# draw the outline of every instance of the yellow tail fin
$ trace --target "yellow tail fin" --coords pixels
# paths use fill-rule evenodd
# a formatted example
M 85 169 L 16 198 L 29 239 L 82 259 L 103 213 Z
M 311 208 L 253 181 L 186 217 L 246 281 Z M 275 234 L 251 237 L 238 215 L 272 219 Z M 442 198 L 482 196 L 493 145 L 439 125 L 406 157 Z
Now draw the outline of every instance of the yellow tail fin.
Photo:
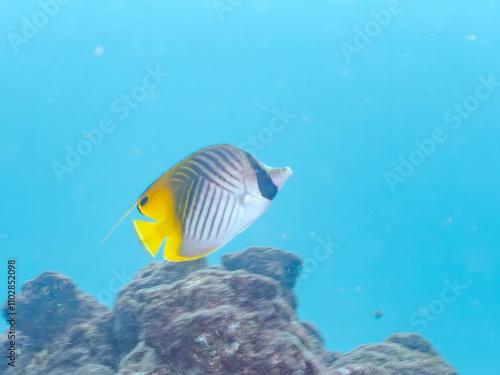
M 154 222 L 150 222 L 134 220 L 133 222 L 135 230 L 142 244 L 149 253 L 154 257 L 155 257 L 159 249 L 166 237 L 165 229 L 160 223 Z

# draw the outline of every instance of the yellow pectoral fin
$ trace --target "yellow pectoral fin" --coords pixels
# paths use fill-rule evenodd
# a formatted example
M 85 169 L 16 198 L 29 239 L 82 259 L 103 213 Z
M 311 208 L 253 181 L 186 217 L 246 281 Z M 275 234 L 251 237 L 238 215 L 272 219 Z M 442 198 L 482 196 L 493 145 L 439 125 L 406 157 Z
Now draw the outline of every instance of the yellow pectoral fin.
M 133 222 L 136 233 L 145 249 L 154 257 L 155 257 L 160 247 L 165 239 L 167 235 L 165 226 L 160 223 L 152 222 L 140 221 L 134 220 Z

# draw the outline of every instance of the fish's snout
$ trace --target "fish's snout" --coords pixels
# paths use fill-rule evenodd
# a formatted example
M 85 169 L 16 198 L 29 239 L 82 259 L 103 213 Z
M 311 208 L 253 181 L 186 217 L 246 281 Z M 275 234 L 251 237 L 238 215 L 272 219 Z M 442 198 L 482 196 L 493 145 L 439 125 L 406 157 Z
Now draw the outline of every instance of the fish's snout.
M 286 167 L 281 169 L 282 170 L 282 174 L 287 178 L 291 176 L 293 172 L 291 168 L 290 167 Z
M 275 168 L 271 170 L 270 175 L 271 179 L 278 189 L 279 191 L 287 179 L 291 176 L 293 172 L 291 168 L 287 167 L 283 168 Z

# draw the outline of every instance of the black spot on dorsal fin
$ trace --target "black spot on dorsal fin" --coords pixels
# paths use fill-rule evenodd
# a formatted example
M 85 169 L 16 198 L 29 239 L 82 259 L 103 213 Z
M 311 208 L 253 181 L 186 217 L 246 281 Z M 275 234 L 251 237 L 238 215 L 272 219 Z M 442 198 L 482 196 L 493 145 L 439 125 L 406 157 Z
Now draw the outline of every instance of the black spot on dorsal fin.
M 148 201 L 149 197 L 147 196 L 143 198 L 142 198 L 137 206 L 138 210 L 143 214 L 144 214 L 141 210 L 141 206 L 144 206 Z

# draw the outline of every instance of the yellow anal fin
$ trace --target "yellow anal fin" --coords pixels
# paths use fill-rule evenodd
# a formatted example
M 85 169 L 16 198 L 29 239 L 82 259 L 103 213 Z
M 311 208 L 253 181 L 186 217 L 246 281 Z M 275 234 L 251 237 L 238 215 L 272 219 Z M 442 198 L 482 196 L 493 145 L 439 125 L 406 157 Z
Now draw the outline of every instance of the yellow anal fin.
M 164 259 L 175 262 L 190 260 L 191 259 L 179 256 L 179 249 L 182 242 L 182 238 L 179 233 L 175 233 L 169 236 L 165 246 L 164 255 Z
M 158 251 L 161 246 L 167 235 L 164 227 L 159 223 L 134 220 L 133 222 L 136 233 L 145 249 L 154 257 L 155 257 Z

